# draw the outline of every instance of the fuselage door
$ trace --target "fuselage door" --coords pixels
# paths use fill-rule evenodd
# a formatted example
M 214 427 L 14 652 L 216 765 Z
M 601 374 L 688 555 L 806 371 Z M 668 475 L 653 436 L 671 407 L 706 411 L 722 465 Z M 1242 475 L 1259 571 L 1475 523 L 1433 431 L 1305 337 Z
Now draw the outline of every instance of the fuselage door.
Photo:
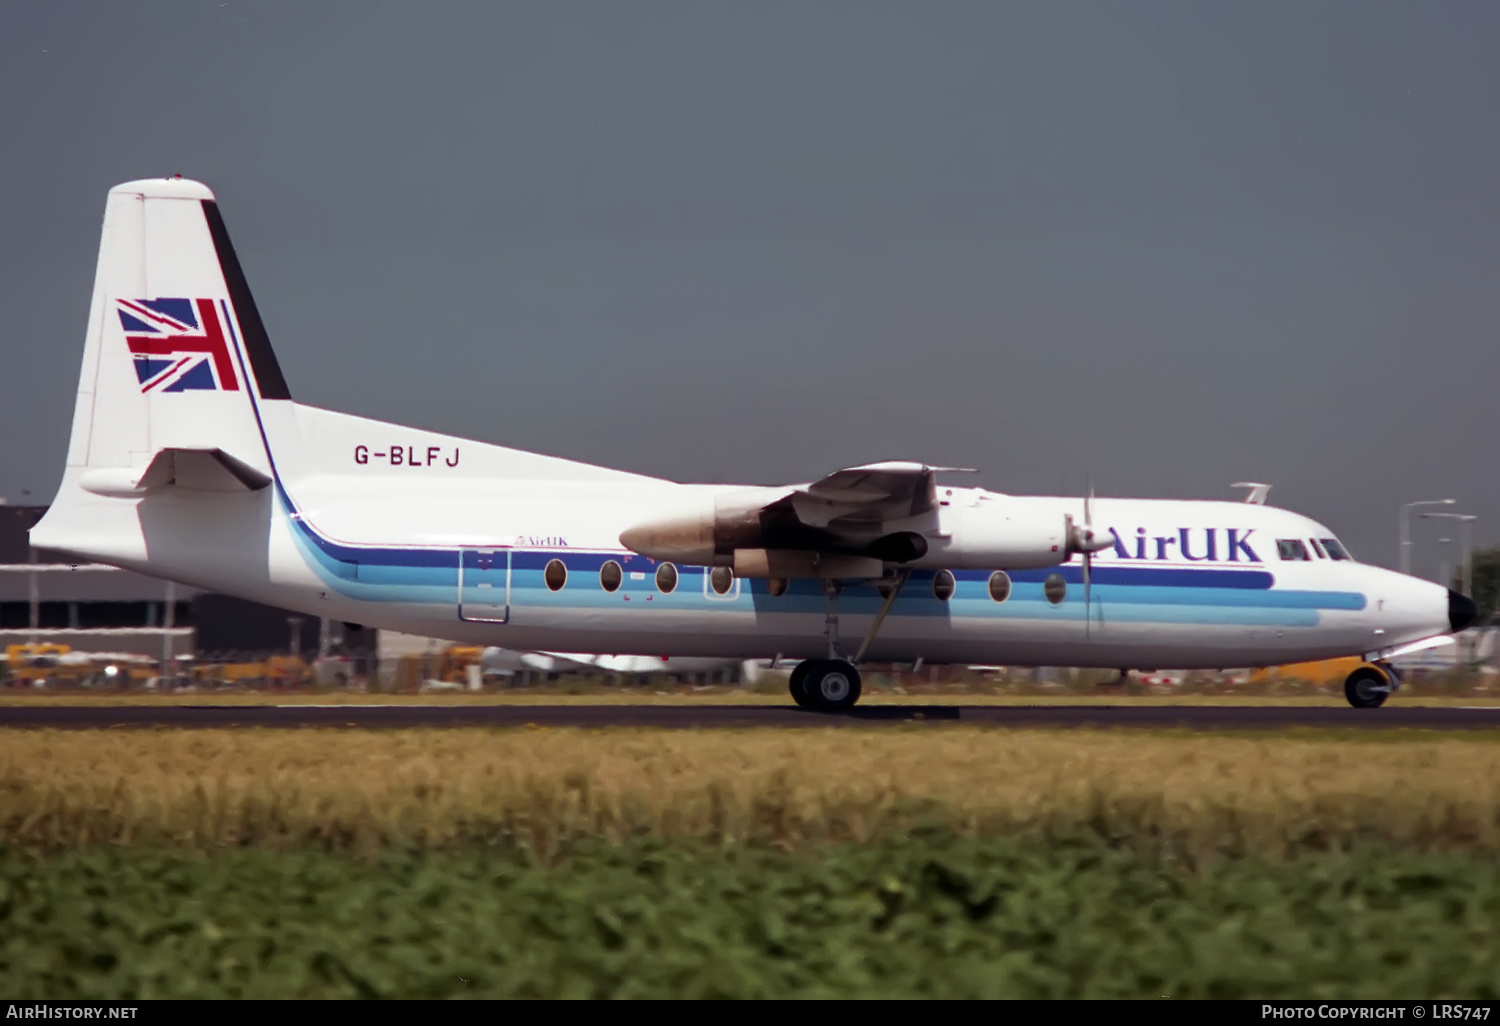
M 463 549 L 460 554 L 458 601 L 458 615 L 461 620 L 473 622 L 508 623 L 510 608 L 510 588 L 511 550 L 507 548 Z

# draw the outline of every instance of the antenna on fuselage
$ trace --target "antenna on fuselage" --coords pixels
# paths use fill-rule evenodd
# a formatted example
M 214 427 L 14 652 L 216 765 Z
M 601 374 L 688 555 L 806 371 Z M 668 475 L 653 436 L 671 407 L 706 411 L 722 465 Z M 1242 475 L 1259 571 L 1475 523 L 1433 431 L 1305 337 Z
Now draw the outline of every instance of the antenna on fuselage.
M 1239 482 L 1232 485 L 1233 488 L 1246 488 L 1250 490 L 1243 501 L 1250 504 L 1265 504 L 1271 485 L 1263 483 L 1245 482 Z

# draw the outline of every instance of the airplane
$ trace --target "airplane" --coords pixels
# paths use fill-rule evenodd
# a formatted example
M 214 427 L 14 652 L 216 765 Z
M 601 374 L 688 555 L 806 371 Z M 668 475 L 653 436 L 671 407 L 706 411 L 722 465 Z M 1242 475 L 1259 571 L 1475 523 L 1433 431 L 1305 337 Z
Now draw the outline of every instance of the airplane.
M 1360 654 L 1366 663 L 1344 682 L 1350 705 L 1376 708 L 1401 684 L 1391 659 L 1445 643 L 1477 618 L 1474 602 L 1442 586 L 1356 561 L 1322 523 L 1263 503 L 1018 495 L 939 483 L 953 468 L 893 460 L 838 470 L 815 481 L 779 486 L 684 484 L 321 409 L 294 401 L 211 189 L 176 176 L 123 183 L 108 192 L 70 445 L 59 495 L 31 535 L 32 545 L 316 616 L 509 650 L 796 662 L 788 686 L 797 705 L 823 712 L 849 711 L 861 697 L 861 663 L 966 663 L 1140 670 L 1257 667 Z
M 672 659 L 653 656 L 520 651 L 493 646 L 485 648 L 481 654 L 480 665 L 484 673 L 507 675 L 530 672 L 553 673 L 591 672 L 631 676 L 661 673 L 674 675 L 713 674 L 738 671 L 742 679 L 752 683 L 760 671 L 759 662 L 752 660 L 696 658 Z

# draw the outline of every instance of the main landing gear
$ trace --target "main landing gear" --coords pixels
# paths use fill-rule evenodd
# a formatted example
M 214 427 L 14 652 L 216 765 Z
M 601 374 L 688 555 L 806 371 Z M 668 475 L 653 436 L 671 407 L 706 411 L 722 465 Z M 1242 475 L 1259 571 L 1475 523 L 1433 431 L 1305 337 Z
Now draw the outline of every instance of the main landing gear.
M 1347 700 L 1352 707 L 1361 709 L 1378 708 L 1400 685 L 1400 678 L 1394 667 L 1386 663 L 1376 663 L 1359 667 L 1346 678 L 1344 689 Z
M 803 661 L 795 667 L 790 675 L 789 688 L 792 697 L 800 707 L 826 712 L 845 712 L 856 704 L 861 694 L 861 680 L 859 672 L 853 664 L 839 659 L 816 659 Z
M 885 579 L 876 583 L 877 589 L 884 598 L 883 604 L 852 661 L 840 657 L 838 599 L 843 590 L 843 581 L 824 579 L 823 584 L 826 599 L 825 633 L 828 658 L 807 660 L 798 664 L 790 674 L 789 689 L 792 697 L 798 706 L 825 712 L 846 712 L 857 703 L 861 695 L 861 678 L 856 666 L 864 657 L 910 575 L 910 571 L 903 570 L 892 579 Z

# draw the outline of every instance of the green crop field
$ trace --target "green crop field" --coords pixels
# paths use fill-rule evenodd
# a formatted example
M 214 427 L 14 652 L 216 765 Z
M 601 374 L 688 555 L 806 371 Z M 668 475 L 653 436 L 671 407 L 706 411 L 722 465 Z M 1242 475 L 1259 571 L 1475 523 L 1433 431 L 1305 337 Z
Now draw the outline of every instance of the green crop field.
M 1500 993 L 1500 873 L 1489 859 L 1387 852 L 1376 846 L 1286 860 L 1236 859 L 1192 870 L 1115 849 L 1099 838 L 1044 844 L 939 833 L 856 844 L 845 842 L 790 853 L 772 848 L 590 843 L 545 867 L 516 852 L 389 852 L 369 861 L 310 851 L 227 850 L 208 856 L 120 848 L 71 852 L 42 861 L 13 855 L 0 859 L 0 989 L 11 997 L 552 996 L 1348 997 L 1495 996 Z
M 0 991 L 19 998 L 193 996 L 795 996 L 1496 997 L 1500 990 L 1500 745 L 1486 734 L 1254 737 L 1135 732 L 1074 733 L 931 727 L 813 731 L 485 730 L 405 731 L 0 731 Z

